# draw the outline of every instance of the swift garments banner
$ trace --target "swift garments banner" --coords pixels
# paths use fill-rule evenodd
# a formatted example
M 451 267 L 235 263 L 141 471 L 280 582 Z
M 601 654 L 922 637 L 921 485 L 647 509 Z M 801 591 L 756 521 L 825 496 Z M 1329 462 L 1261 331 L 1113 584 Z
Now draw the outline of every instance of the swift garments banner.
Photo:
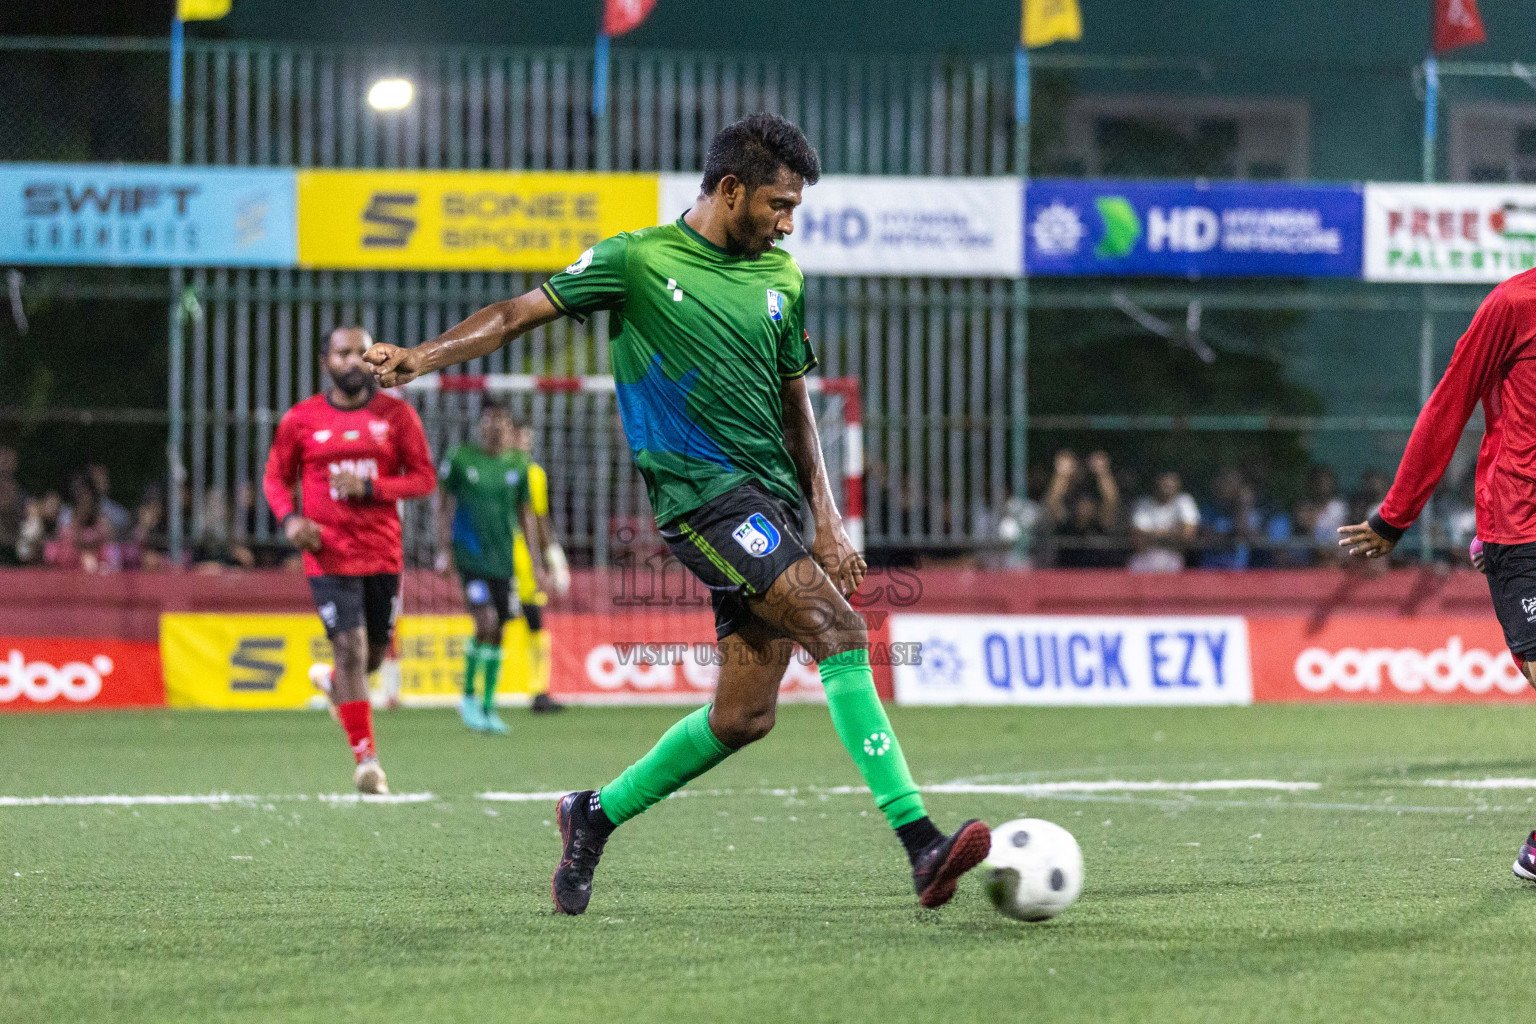
M 1219 616 L 1140 617 L 1106 616 L 929 615 L 897 614 L 890 619 L 891 649 L 916 650 L 920 656 L 893 665 L 896 700 L 903 704 L 1161 705 L 1249 704 L 1252 698 L 1247 627 L 1242 618 Z
M 27 264 L 289 267 L 296 259 L 295 172 L 287 169 L 178 168 L 129 165 L 0 164 L 0 262 Z
M 1254 696 L 1257 701 L 1443 702 L 1531 702 L 1536 697 L 1506 649 L 1498 622 L 1490 615 L 1485 618 L 1384 618 L 1336 617 L 1318 629 L 1303 618 L 1249 619 L 1249 631 L 1254 663 Z
M 783 244 L 806 274 L 1016 277 L 1020 274 L 1022 247 L 1020 215 L 1022 200 L 1017 179 L 828 175 L 804 189 L 802 205 L 794 212 L 795 231 Z M 699 195 L 701 174 L 666 174 L 661 176 L 660 222 L 670 223 L 691 207 Z
M 1515 185 L 1408 185 L 1369 183 L 1365 187 L 1365 279 L 1390 282 L 1494 283 L 1536 266 L 1536 187 Z
M 575 260 L 583 251 L 610 235 L 655 223 L 657 175 L 530 172 L 388 171 L 309 170 L 298 172 L 299 218 L 298 261 L 304 267 L 347 269 L 492 270 L 558 270 Z
M 84 638 L 0 637 L 0 711 L 46 711 L 157 706 L 165 704 L 159 652 L 153 643 Z

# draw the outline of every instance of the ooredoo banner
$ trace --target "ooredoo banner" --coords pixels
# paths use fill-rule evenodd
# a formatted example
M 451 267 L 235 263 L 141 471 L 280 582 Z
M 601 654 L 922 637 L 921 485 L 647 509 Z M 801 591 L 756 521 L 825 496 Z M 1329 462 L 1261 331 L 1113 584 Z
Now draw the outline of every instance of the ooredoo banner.
M 51 164 L 0 164 L 0 262 L 29 264 L 289 267 L 297 258 L 295 174 L 291 169 L 209 168 Z
M 555 640 L 552 692 L 562 700 L 587 703 L 705 703 L 710 699 L 722 665 L 708 614 L 659 613 L 628 615 L 562 615 L 550 617 Z M 797 650 L 780 684 L 780 700 L 812 701 L 825 699 L 817 666 Z
M 1507 650 L 1498 623 L 1491 618 L 1395 618 L 1337 617 L 1319 627 L 1302 618 L 1248 619 L 1254 666 L 1254 699 L 1258 701 L 1444 702 L 1534 701 L 1536 697 Z
M 1243 618 L 1222 616 L 1139 617 L 898 614 L 890 617 L 891 648 L 911 655 L 893 663 L 896 700 L 903 704 L 1173 705 L 1247 704 L 1253 700 L 1247 627 Z
M 1365 187 L 1365 279 L 1392 282 L 1496 282 L 1536 266 L 1536 187 L 1494 184 L 1453 185 L 1368 183 Z
M 794 212 L 795 231 L 783 244 L 806 274 L 1018 277 L 1022 263 L 1021 192 L 1016 178 L 827 175 L 804 189 L 802 205 Z M 700 195 L 700 174 L 661 175 L 660 220 L 670 222 L 688 210 Z
M 0 711 L 54 711 L 109 707 L 158 707 L 166 703 L 158 648 L 153 643 L 83 638 L 0 637 Z

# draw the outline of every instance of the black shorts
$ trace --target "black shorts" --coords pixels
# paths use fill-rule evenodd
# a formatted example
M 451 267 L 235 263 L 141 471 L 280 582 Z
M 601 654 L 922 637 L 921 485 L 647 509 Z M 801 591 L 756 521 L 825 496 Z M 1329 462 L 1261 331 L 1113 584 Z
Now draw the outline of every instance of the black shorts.
M 1483 546 L 1486 574 L 1496 614 L 1504 634 L 1506 645 L 1517 660 L 1536 661 L 1536 541 L 1512 546 L 1485 542 Z
M 494 607 L 501 625 L 518 616 L 521 610 L 517 602 L 512 578 L 469 575 L 461 575 L 466 602 L 472 609 L 489 605 Z
M 799 512 L 753 483 L 739 486 L 660 528 L 660 533 L 675 556 L 710 589 L 718 639 L 738 631 L 752 616 L 746 599 L 766 592 L 785 570 L 808 554 L 802 535 L 803 528 Z
M 399 574 L 377 574 L 366 576 L 349 576 L 327 575 L 308 577 L 316 609 L 330 638 L 340 632 L 365 626 L 369 644 L 388 643 L 398 611 Z

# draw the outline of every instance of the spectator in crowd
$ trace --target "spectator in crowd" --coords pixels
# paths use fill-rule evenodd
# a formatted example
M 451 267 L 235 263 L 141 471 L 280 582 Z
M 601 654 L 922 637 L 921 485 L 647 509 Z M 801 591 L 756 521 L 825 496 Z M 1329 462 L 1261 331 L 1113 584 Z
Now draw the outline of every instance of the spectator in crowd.
M 1348 505 L 1348 522 L 1363 522 L 1378 510 L 1389 489 L 1391 481 L 1384 473 L 1374 469 L 1367 469 L 1361 473 L 1358 488 L 1350 498 Z M 1333 543 L 1337 544 L 1336 536 Z
M 1237 468 L 1227 467 L 1219 471 L 1212 483 L 1212 500 L 1203 517 L 1209 542 L 1199 561 L 1201 568 L 1242 569 L 1271 565 L 1268 546 L 1270 518 L 1261 508 L 1256 489 Z M 1284 531 L 1289 534 L 1288 520 Z
M 1120 517 L 1120 492 L 1107 454 L 1101 451 L 1092 453 L 1083 465 L 1072 450 L 1062 450 L 1056 454 L 1053 473 L 1044 500 L 1046 520 L 1059 545 L 1055 564 L 1064 567 L 1111 567 L 1120 563 L 1120 553 L 1107 544 L 1118 532 Z
M 7 446 L 0 446 L 0 566 L 12 566 L 20 563 L 17 548 L 23 523 L 25 498 L 16 479 L 17 461 L 15 450 Z
M 1313 524 L 1313 540 L 1320 546 L 1334 551 L 1338 550 L 1338 528 L 1350 521 L 1348 504 L 1338 492 L 1336 476 L 1330 468 L 1319 464 L 1312 467 L 1308 477 L 1308 499 L 1317 510 Z
M 25 499 L 23 520 L 17 544 L 17 559 L 24 565 L 43 564 L 45 556 L 46 545 L 56 534 L 62 506 L 61 498 L 57 491 L 48 491 L 42 497 Z
M 1034 537 L 1043 514 L 1039 502 L 1032 497 L 1009 495 L 1005 487 L 994 488 L 991 503 L 974 514 L 972 527 L 974 535 L 987 543 L 976 563 L 981 569 L 1030 568 Z M 1032 466 L 1031 476 L 1039 479 Z
M 101 515 L 108 521 L 117 537 L 121 538 L 127 536 L 132 525 L 132 518 L 127 509 L 115 501 L 110 496 L 110 475 L 106 465 L 99 463 L 93 463 L 87 467 L 86 472 L 98 498 Z
M 1198 508 L 1192 497 L 1183 491 L 1182 482 L 1177 472 L 1168 471 L 1160 474 L 1155 481 L 1153 494 L 1139 499 L 1132 513 L 1132 527 L 1136 550 L 1127 567 L 1136 572 L 1176 572 L 1185 568 L 1184 549 L 1195 539 L 1200 520 Z
M 120 569 L 120 551 L 115 543 L 115 535 L 111 524 L 101 512 L 100 499 L 89 476 L 81 472 L 71 479 L 70 486 L 71 503 L 67 520 L 61 515 L 57 535 L 45 548 L 45 559 L 50 566 L 81 569 L 90 572 Z
M 134 521 L 122 545 L 124 568 L 151 570 L 161 569 L 168 564 L 168 539 L 166 527 L 166 510 L 164 497 L 158 486 L 146 489 L 134 517 Z
M 215 486 L 206 491 L 202 527 L 196 534 L 192 548 L 192 559 L 197 572 L 215 573 L 224 568 L 253 568 L 255 564 L 254 552 L 243 542 L 245 533 L 244 522 L 235 525 L 224 488 Z

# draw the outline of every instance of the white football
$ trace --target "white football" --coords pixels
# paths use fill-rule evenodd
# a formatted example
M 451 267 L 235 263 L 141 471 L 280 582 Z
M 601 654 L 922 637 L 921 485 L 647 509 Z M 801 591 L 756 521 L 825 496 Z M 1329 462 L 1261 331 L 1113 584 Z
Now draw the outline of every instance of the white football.
M 1006 916 L 1025 921 L 1041 921 L 1054 917 L 1073 903 L 1081 892 L 1083 881 L 1083 865 L 1080 847 L 1071 833 L 1056 824 L 1039 819 L 1017 819 L 1003 824 L 992 830 L 990 853 L 982 866 L 987 872 L 985 889 L 997 910 Z

